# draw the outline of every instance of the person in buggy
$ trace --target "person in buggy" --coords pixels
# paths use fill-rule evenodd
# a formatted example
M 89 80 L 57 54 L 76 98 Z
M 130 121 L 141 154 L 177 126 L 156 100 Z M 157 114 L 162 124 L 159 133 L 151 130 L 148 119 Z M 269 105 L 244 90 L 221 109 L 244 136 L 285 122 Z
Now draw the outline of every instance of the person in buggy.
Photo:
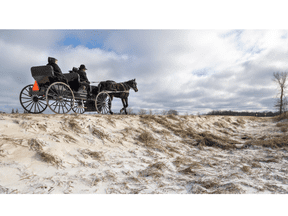
M 72 70 L 68 71 L 71 73 L 78 73 L 78 68 L 77 67 L 73 67 Z
M 93 96 L 91 94 L 94 88 L 94 86 L 91 86 L 90 88 L 90 82 L 87 77 L 86 70 L 88 70 L 85 66 L 84 64 L 81 64 L 78 71 L 76 72 L 79 74 L 80 78 L 80 82 L 81 82 L 84 87 L 85 85 L 85 87 L 87 91 L 88 97 L 89 97 Z
M 68 80 L 66 79 L 62 73 L 61 69 L 60 68 L 57 63 L 58 63 L 58 60 L 52 57 L 48 57 L 48 64 L 46 65 L 51 65 L 53 67 L 54 73 L 56 77 L 57 81 L 66 83 L 67 84 L 68 84 Z
M 87 77 L 86 70 L 88 70 L 83 63 L 81 66 L 80 64 L 79 70 L 76 72 L 79 74 L 80 78 L 80 82 L 85 85 L 86 89 L 87 89 L 88 97 L 92 97 L 94 94 L 94 96 L 98 94 L 98 87 L 96 86 L 90 85 L 90 82 Z

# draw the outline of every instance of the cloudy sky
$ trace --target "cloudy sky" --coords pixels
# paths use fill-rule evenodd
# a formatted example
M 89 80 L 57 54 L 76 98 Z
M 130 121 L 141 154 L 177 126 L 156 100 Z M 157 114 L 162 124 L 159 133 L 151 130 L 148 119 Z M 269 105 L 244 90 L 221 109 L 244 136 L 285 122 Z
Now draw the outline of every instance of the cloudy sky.
M 206 113 L 213 110 L 256 111 L 275 111 L 273 105 L 277 91 L 276 85 L 272 82 L 273 72 L 288 70 L 288 30 L 285 17 L 286 12 L 281 1 L 275 0 L 272 4 L 261 1 L 241 1 L 241 4 L 233 4 L 226 1 L 203 1 L 191 5 L 182 0 L 165 2 L 148 0 L 140 4 L 130 0 L 117 1 L 93 2 L 85 0 L 68 3 L 52 0 L 44 4 L 29 0 L 24 2 L 20 1 L 10 1 L 4 5 L 5 9 L 0 15 L 2 21 L 0 25 L 0 111 L 11 112 L 12 108 L 22 110 L 19 100 L 19 93 L 26 85 L 34 83 L 30 70 L 32 66 L 46 65 L 48 56 L 58 58 L 58 64 L 64 73 L 84 63 L 88 69 L 87 74 L 90 81 L 114 80 L 120 82 L 136 78 L 139 92 L 130 91 L 129 106 L 136 112 L 140 109 L 151 109 L 155 112 L 174 109 L 181 114 Z M 114 98 L 111 110 L 117 112 L 123 107 L 120 99 Z
M 120 82 L 136 78 L 139 90 L 136 94 L 132 89 L 129 98 L 129 105 L 135 112 L 141 109 L 151 109 L 155 112 L 163 110 L 175 109 L 181 113 L 197 114 L 197 112 L 204 113 L 213 110 L 257 111 L 274 110 L 273 105 L 277 92 L 276 85 L 272 82 L 273 72 L 288 70 L 288 30 L 282 30 L 160 30 L 64 30 L 9 30 L 1 29 L 0 34 L 0 71 L 1 75 L 0 86 L 0 110 L 9 112 L 11 107 L 21 109 L 19 101 L 19 94 L 22 88 L 29 84 L 34 83 L 30 70 L 31 66 L 47 65 L 47 56 L 58 58 L 58 64 L 64 74 L 73 68 L 85 64 L 88 69 L 87 74 L 90 81 L 114 80 Z M 121 99 L 114 99 L 113 110 L 117 112 L 121 107 Z

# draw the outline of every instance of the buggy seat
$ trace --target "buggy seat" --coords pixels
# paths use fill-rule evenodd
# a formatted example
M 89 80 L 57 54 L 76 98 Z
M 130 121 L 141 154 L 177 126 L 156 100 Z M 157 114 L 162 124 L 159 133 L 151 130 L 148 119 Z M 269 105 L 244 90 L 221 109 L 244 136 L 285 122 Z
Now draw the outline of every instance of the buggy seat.
M 31 67 L 31 72 L 32 76 L 37 82 L 39 86 L 48 85 L 50 85 L 53 81 L 55 76 L 54 74 L 53 67 L 49 65 L 45 65 L 47 66 L 37 66 Z
M 70 87 L 73 91 L 77 91 L 82 89 L 81 88 L 84 86 L 86 86 L 89 85 L 81 82 L 80 81 L 80 77 L 78 73 L 74 72 L 70 73 L 67 73 L 63 74 L 64 76 L 68 81 L 68 83 Z M 91 92 L 91 87 L 89 84 L 90 89 L 87 90 Z

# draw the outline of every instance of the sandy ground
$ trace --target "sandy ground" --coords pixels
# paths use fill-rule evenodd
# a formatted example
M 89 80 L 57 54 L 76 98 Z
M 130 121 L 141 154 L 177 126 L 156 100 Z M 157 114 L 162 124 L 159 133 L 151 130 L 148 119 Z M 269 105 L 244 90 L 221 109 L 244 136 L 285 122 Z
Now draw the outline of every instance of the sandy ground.
M 171 116 L 77 115 L 47 115 L 17 114 L 0 114 L 0 193 L 9 194 L 61 194 L 65 193 L 86 194 L 109 194 L 113 193 L 132 194 L 138 193 L 143 194 L 160 193 L 158 194 L 229 193 L 235 194 L 242 193 L 273 193 L 288 194 L 288 159 L 287 144 L 282 147 L 272 148 L 259 145 L 248 145 L 252 141 L 263 141 L 286 134 L 280 130 L 271 118 L 232 117 L 214 116 Z

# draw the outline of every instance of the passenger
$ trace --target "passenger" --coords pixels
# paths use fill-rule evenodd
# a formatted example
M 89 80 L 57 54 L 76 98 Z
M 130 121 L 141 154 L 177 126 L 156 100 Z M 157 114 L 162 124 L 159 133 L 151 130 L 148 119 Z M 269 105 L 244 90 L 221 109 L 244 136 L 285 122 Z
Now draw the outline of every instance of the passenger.
M 58 80 L 58 81 L 63 82 L 67 84 L 68 84 L 68 81 L 67 80 L 62 73 L 62 72 L 59 66 L 57 65 L 58 61 L 58 60 L 52 57 L 48 57 L 48 64 L 46 65 L 51 65 L 53 67 L 54 73 Z
M 68 72 L 73 73 L 77 73 L 78 72 L 78 68 L 74 67 L 73 67 L 71 71 Z

